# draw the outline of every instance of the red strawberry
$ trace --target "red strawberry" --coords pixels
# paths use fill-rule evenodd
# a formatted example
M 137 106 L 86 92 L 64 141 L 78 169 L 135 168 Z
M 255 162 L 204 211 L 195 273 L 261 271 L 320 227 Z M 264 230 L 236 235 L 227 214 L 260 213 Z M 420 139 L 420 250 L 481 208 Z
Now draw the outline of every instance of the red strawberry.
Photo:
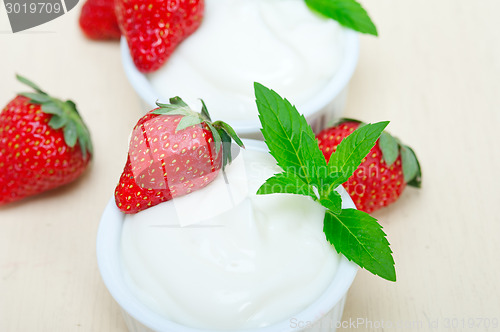
M 116 14 L 122 33 L 126 37 L 134 63 L 141 72 L 151 72 L 160 68 L 170 56 L 178 44 L 198 28 L 202 20 L 204 8 L 204 0 L 153 0 L 148 2 L 137 0 L 116 0 Z
M 132 214 L 176 197 L 184 195 L 201 188 L 213 181 L 221 168 L 231 161 L 230 146 L 232 137 L 238 145 L 244 146 L 234 131 L 229 125 L 221 121 L 212 122 L 204 104 L 201 113 L 197 113 L 191 110 L 179 97 L 170 99 L 171 104 L 157 104 L 159 108 L 152 110 L 139 120 L 134 128 L 129 148 L 128 158 L 125 167 L 115 191 L 115 198 L 117 206 L 125 213 Z
M 16 76 L 19 80 L 34 89 L 36 93 L 23 93 L 14 98 L 0 113 L 0 179 L 0 206 L 5 204 L 58 187 L 73 181 L 81 175 L 88 165 L 91 158 L 92 148 L 89 133 L 73 102 L 69 100 L 65 102 L 48 95 L 37 86 L 21 76 Z
M 421 185 L 421 170 L 417 159 L 412 149 L 402 144 L 385 131 L 350 179 L 342 185 L 350 195 L 359 210 L 369 213 L 395 202 L 400 196 L 407 184 L 417 187 Z M 327 160 L 344 138 L 349 135 L 363 123 L 355 120 L 343 120 L 338 124 L 322 131 L 316 136 L 321 150 Z
M 115 11 L 114 0 L 87 0 L 82 7 L 82 8 L 79 20 L 79 24 L 83 32 L 88 38 L 96 40 L 119 40 L 121 35 L 120 29 L 116 18 Z

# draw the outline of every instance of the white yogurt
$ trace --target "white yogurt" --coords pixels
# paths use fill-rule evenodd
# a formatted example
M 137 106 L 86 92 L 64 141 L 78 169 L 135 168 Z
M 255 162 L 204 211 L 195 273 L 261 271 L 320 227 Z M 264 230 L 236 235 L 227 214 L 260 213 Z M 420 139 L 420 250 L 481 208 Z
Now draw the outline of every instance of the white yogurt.
M 205 329 L 228 330 L 260 327 L 291 318 L 319 297 L 331 282 L 336 272 L 340 257 L 327 242 L 323 230 L 324 208 L 307 197 L 294 195 L 280 194 L 258 196 L 254 193 L 268 177 L 279 171 L 273 158 L 267 153 L 255 151 L 244 151 L 226 171 L 230 186 L 225 183 L 221 173 L 215 181 L 205 188 L 185 196 L 185 202 L 169 201 L 134 215 L 127 215 L 123 227 L 121 247 L 126 282 L 140 301 L 156 312 L 183 325 Z M 189 201 L 192 211 L 200 210 L 198 202 L 203 198 L 205 204 L 218 211 L 219 215 L 210 215 L 206 220 L 187 226 L 182 226 L 184 215 L 175 210 Z M 206 195 L 209 190 L 232 193 L 230 200 L 218 195 Z
M 162 68 L 149 76 L 152 86 L 165 98 L 180 96 L 193 106 L 199 104 L 198 98 L 204 99 L 214 119 L 222 119 L 231 123 L 257 120 L 257 111 L 254 99 L 253 82 L 257 81 L 273 89 L 283 96 L 287 96 L 293 103 L 299 106 L 313 97 L 335 74 L 341 62 L 345 42 L 341 27 L 334 20 L 326 19 L 315 14 L 307 7 L 304 0 L 206 0 L 206 7 L 204 19 L 198 30 L 181 44 Z

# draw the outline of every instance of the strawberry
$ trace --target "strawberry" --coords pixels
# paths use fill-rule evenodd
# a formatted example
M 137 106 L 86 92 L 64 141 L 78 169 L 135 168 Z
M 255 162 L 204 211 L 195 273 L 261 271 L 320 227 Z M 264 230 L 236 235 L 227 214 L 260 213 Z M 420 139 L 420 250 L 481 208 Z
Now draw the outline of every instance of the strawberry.
M 159 107 L 149 112 L 139 120 L 133 130 L 129 147 L 128 157 L 125 167 L 115 191 L 115 200 L 119 209 L 125 213 L 132 214 L 204 187 L 215 179 L 220 169 L 231 162 L 231 142 L 233 138 L 238 145 L 244 146 L 234 131 L 229 125 L 221 121 L 212 122 L 203 100 L 201 113 L 194 112 L 178 97 L 170 98 L 170 104 L 164 104 L 156 103 Z
M 116 0 L 116 14 L 122 34 L 126 37 L 134 63 L 141 72 L 153 72 L 162 66 L 176 48 L 178 44 L 197 29 L 202 22 L 204 7 L 204 0 L 153 0 L 148 2 L 137 0 Z
M 115 13 L 114 0 L 87 0 L 82 7 L 79 20 L 79 25 L 86 37 L 96 40 L 119 40 L 121 35 L 120 28 L 119 28 Z
M 18 80 L 34 89 L 36 93 L 21 93 L 8 103 L 0 114 L 0 181 L 0 206 L 33 195 L 58 187 L 73 181 L 80 176 L 87 167 L 91 158 L 92 146 L 89 133 L 73 102 L 69 100 L 64 102 L 50 96 L 33 83 L 22 77 L 17 75 Z
M 348 181 L 342 184 L 350 195 L 359 210 L 369 213 L 395 202 L 402 193 L 407 184 L 416 187 L 421 187 L 421 172 L 419 163 L 412 149 L 402 143 L 384 131 L 374 146 Z M 356 120 L 345 119 L 340 121 L 337 125 L 326 129 L 317 134 L 318 144 L 327 161 L 343 139 L 349 135 L 357 128 L 363 124 Z

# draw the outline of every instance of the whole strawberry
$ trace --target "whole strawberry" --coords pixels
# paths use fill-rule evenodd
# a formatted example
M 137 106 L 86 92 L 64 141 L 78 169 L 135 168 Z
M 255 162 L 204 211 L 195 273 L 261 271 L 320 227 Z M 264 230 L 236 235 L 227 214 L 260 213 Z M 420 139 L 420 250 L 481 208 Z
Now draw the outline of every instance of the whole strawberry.
M 33 195 L 58 187 L 73 181 L 81 175 L 88 165 L 91 158 L 92 148 L 89 132 L 72 101 L 62 101 L 50 96 L 33 83 L 18 75 L 19 80 L 34 89 L 35 93 L 22 93 L 14 98 L 0 113 L 0 206 Z
M 202 21 L 204 8 L 204 0 L 153 0 L 148 2 L 137 0 L 116 0 L 116 14 L 122 34 L 126 37 L 133 60 L 137 68 L 142 72 L 152 72 L 161 67 L 173 52 L 177 45 L 198 28 Z
M 121 35 L 120 29 L 116 18 L 115 11 L 114 0 L 87 0 L 82 7 L 79 20 L 79 24 L 86 37 L 96 40 L 119 40 Z
M 417 159 L 412 149 L 402 143 L 396 138 L 387 133 L 383 132 L 380 138 L 350 179 L 342 185 L 350 195 L 359 210 L 369 213 L 395 202 L 404 190 L 407 184 L 419 188 L 421 184 L 421 170 Z M 322 131 L 316 135 L 319 146 L 328 162 L 331 155 L 344 138 L 351 134 L 354 130 L 363 124 L 356 120 L 340 120 L 337 125 Z
M 229 125 L 221 121 L 212 122 L 204 103 L 201 113 L 194 112 L 179 97 L 170 99 L 170 104 L 157 104 L 159 108 L 152 110 L 139 120 L 133 130 L 129 147 L 128 159 L 115 191 L 115 201 L 120 210 L 129 214 L 136 213 L 170 199 L 187 194 L 195 190 L 202 188 L 215 179 L 219 170 L 231 161 L 231 142 L 233 138 L 238 145 L 244 145 Z

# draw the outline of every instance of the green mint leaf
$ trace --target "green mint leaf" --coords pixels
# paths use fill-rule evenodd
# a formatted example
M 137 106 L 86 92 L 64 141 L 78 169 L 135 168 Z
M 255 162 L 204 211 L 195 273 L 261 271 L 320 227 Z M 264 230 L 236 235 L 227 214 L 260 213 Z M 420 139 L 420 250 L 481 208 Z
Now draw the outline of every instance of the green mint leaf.
M 262 195 L 278 193 L 297 194 L 311 197 L 315 200 L 317 200 L 313 187 L 306 183 L 303 179 L 299 177 L 295 174 L 290 172 L 285 172 L 274 175 L 270 178 L 258 189 L 257 194 Z
M 357 129 L 344 139 L 342 141 L 338 146 L 336 152 L 331 155 L 328 165 L 329 173 L 337 173 L 338 179 L 330 185 L 333 188 L 347 181 L 352 176 L 354 172 L 359 166 L 363 160 L 373 147 L 383 131 L 389 122 L 387 121 L 373 124 L 367 124 Z
M 294 106 L 287 100 L 282 98 L 275 92 L 256 82 L 254 85 L 257 106 L 259 111 L 259 118 L 262 125 L 262 130 L 261 130 L 271 154 L 276 160 L 279 166 L 286 172 L 293 172 L 308 184 L 313 185 L 319 188 L 321 184 L 317 169 L 326 168 L 326 163 L 322 154 L 319 148 L 313 132 L 303 115 L 300 115 Z
M 342 141 L 328 163 L 326 163 L 311 129 L 306 121 L 286 99 L 283 99 L 275 92 L 255 82 L 255 93 L 263 135 L 271 153 L 284 172 L 269 178 L 259 189 L 257 194 L 289 193 L 308 196 L 326 207 L 324 223 L 324 230 L 327 240 L 334 245 L 337 251 L 367 270 L 389 280 L 396 280 L 392 251 L 384 233 L 376 220 L 365 213 L 354 209 L 341 209 L 342 199 L 334 189 L 350 177 L 374 145 L 388 123 L 384 122 L 363 125 Z
M 343 26 L 350 28 L 359 32 L 378 36 L 378 32 L 375 25 L 364 8 L 359 3 L 354 0 L 305 0 L 308 7 L 314 11 L 318 12 L 326 17 L 331 18 L 339 22 Z
M 377 223 L 376 219 L 361 211 L 353 209 L 343 209 L 340 215 L 335 215 L 327 211 L 324 222 L 324 230 L 327 240 L 334 245 L 337 252 L 341 253 L 347 258 L 355 262 L 361 267 L 381 277 L 390 281 L 396 281 L 396 276 L 392 254 L 386 235 L 382 230 L 381 225 Z
M 380 137 L 379 141 L 379 145 L 382 152 L 383 158 L 385 162 L 389 167 L 395 162 L 398 157 L 399 153 L 399 144 L 393 136 L 385 132 L 383 132 Z
M 300 142 L 299 155 L 301 160 L 305 161 L 307 175 L 314 180 L 313 184 L 318 188 L 321 188 L 324 184 L 323 177 L 325 177 L 328 171 L 326 163 L 324 156 L 319 148 L 318 143 L 314 135 L 310 126 L 308 125 L 309 130 L 304 130 L 300 135 Z
M 321 196 L 319 202 L 332 213 L 336 215 L 340 214 L 342 210 L 342 200 L 340 194 L 334 189 L 332 189 L 328 188 L 325 193 L 321 193 Z
M 416 180 L 410 185 L 420 187 L 421 183 L 421 172 L 419 163 L 415 154 L 413 150 L 404 144 L 401 148 L 401 154 L 403 173 L 405 182 L 408 183 L 412 182 L 412 180 Z
M 189 127 L 200 124 L 202 121 L 202 119 L 198 116 L 193 116 L 189 115 L 181 118 L 176 128 L 176 132 L 180 131 Z

